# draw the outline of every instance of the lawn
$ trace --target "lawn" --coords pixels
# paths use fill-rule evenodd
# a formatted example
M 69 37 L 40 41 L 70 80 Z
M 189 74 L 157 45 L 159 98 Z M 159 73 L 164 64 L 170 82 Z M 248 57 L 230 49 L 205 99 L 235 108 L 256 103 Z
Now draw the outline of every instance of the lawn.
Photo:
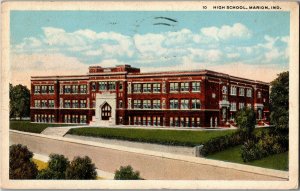
M 211 130 L 197 131 L 170 130 L 164 130 L 158 129 L 160 130 L 146 129 L 136 129 L 106 128 L 83 127 L 85 128 L 70 129 L 68 133 L 69 134 L 84 136 L 98 137 L 105 138 L 116 139 L 132 141 L 140 142 L 155 143 L 169 145 L 190 146 L 190 147 L 202 144 L 211 139 L 217 137 L 226 135 L 231 134 L 237 130 L 219 130 L 221 131 L 216 130 L 210 131 Z
M 10 121 L 10 129 L 15 130 L 28 132 L 35 133 L 40 133 L 45 129 L 48 127 L 55 127 L 68 126 L 72 126 L 69 124 L 60 124 L 42 123 L 32 123 L 29 121 Z
M 235 147 L 233 147 L 217 153 L 207 156 L 207 158 L 231 162 L 244 164 L 274 169 L 287 171 L 288 169 L 288 152 L 286 152 L 269 156 L 259 160 L 252 161 L 247 163 L 243 162 L 243 161 L 240 154 L 241 145 Z

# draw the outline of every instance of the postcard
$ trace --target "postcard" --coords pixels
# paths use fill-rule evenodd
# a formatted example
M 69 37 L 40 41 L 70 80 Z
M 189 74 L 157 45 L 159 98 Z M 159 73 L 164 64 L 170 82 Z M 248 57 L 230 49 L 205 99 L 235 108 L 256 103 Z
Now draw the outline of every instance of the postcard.
M 1 187 L 8 189 L 294 189 L 298 188 L 299 113 L 299 7 L 297 2 L 237 2 L 215 1 L 206 2 L 150 1 L 102 1 L 3 1 L 2 6 L 1 124 Z

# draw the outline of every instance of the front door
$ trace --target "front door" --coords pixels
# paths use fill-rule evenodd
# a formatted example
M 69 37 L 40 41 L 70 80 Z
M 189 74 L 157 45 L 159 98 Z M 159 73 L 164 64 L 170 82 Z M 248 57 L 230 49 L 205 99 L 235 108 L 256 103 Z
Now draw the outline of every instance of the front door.
M 111 116 L 111 106 L 107 103 L 106 103 L 102 106 L 101 111 L 101 119 L 104 120 L 109 120 L 109 119 Z

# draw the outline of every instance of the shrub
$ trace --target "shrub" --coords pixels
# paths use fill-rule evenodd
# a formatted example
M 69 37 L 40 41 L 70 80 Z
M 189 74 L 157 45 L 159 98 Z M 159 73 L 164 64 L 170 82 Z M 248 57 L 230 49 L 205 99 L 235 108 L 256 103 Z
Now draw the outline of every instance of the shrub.
M 115 171 L 115 174 L 114 179 L 117 180 L 139 180 L 141 179 L 139 171 L 134 171 L 132 167 L 129 165 L 127 166 L 121 166 L 120 169 Z
M 62 155 L 56 154 L 50 154 L 50 159 L 48 163 L 48 167 L 45 169 L 39 172 L 37 179 L 65 179 L 65 173 L 70 164 L 69 160 Z
M 20 144 L 16 144 L 18 145 L 11 145 L 10 147 L 9 160 L 9 178 L 12 179 L 35 179 L 37 175 L 38 172 L 37 167 L 33 161 L 31 161 L 33 154 L 31 151 L 29 151 L 27 147 Z
M 255 128 L 256 120 L 255 112 L 252 109 L 248 108 L 243 108 L 243 109 L 237 112 L 236 117 L 236 121 L 237 125 L 239 128 L 241 132 L 245 133 L 248 139 L 249 138 L 251 137 L 253 132 Z
M 75 157 L 66 170 L 66 179 L 83 179 L 81 180 L 95 179 L 97 178 L 97 174 L 95 165 L 88 156 L 84 156 L 86 157 Z

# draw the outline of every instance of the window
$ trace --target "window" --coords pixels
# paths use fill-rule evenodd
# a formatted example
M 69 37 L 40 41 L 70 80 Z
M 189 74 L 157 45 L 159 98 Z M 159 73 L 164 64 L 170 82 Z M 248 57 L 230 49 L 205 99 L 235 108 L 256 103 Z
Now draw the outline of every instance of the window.
M 212 93 L 212 98 L 216 98 L 216 94 L 214 93 Z
M 48 86 L 49 93 L 52 94 L 54 93 L 54 85 L 50 85 L 52 86 Z
M 99 82 L 99 89 L 100 91 L 104 91 L 107 90 L 107 83 L 105 82 Z
M 70 123 L 71 121 L 71 115 L 64 115 L 64 122 L 66 123 Z
M 87 122 L 86 119 L 87 119 L 86 115 L 80 115 L 80 123 L 86 123 Z
M 119 82 L 119 90 L 123 90 L 123 83 L 121 82 Z
M 235 86 L 231 86 L 231 90 L 230 94 L 236 96 L 237 94 L 237 87 Z
M 119 108 L 123 108 L 123 101 L 121 100 L 119 100 Z
M 40 106 L 40 100 L 34 100 L 34 107 L 39 108 Z
M 180 109 L 189 109 L 189 100 L 187 99 L 181 99 L 181 104 Z
M 170 102 L 170 109 L 178 109 L 179 108 L 178 104 L 178 100 L 176 99 L 171 99 Z
M 150 126 L 151 126 L 151 117 L 147 117 L 147 125 Z
M 175 127 L 179 127 L 179 119 L 180 118 L 176 117 L 174 119 L 174 125 Z
M 257 98 L 261 98 L 261 96 L 262 96 L 260 91 L 258 91 L 257 94 Z
M 222 94 L 227 94 L 227 88 L 228 87 L 224 86 L 222 88 Z
M 239 109 L 243 109 L 245 107 L 245 103 L 239 103 Z
M 65 85 L 64 88 L 64 93 L 71 93 L 71 86 L 69 85 Z
M 47 92 L 47 86 L 43 86 L 45 85 L 41 86 L 41 90 L 42 94 L 46 94 Z
M 200 92 L 201 90 L 201 86 L 200 82 L 192 82 L 192 92 Z
M 116 82 L 109 82 L 108 86 L 109 90 L 115 90 L 116 88 Z
M 141 101 L 142 100 L 133 100 L 133 108 L 140 108 L 138 109 L 142 108 Z
M 171 84 L 170 82 L 170 92 L 174 92 L 179 91 L 179 87 L 178 84 L 180 84 L 176 82 L 172 82 Z
M 153 92 L 156 93 L 160 93 L 161 91 L 161 84 L 159 83 L 154 83 L 153 86 Z
M 87 85 L 80 85 L 80 93 L 87 93 Z
M 72 100 L 72 107 L 75 108 L 79 108 L 79 105 L 78 100 Z
M 247 97 L 252 97 L 252 89 L 247 89 Z
M 133 92 L 136 93 L 141 93 L 141 84 L 133 84 Z
M 41 107 L 47 107 L 47 100 L 41 100 Z
M 73 94 L 77 94 L 78 92 L 78 85 L 73 85 L 72 88 L 72 92 Z
M 153 126 L 157 126 L 158 125 L 157 120 L 158 117 L 154 116 L 152 118 L 153 122 Z
M 34 86 L 34 94 L 40 94 L 40 86 Z
M 96 91 L 96 84 L 97 83 L 93 82 L 91 84 L 91 91 Z
M 146 117 L 143 117 L 142 125 L 144 125 L 145 127 L 146 123 Z
M 50 108 L 54 108 L 54 100 L 49 100 L 49 106 Z
M 236 111 L 236 104 L 237 103 L 234 102 L 230 103 L 230 111 Z
M 55 118 L 54 115 L 48 115 L 49 122 L 54 123 L 55 122 Z
M 201 109 L 201 103 L 199 99 L 192 99 L 192 109 Z
M 92 101 L 92 108 L 96 108 L 96 101 Z
M 189 83 L 188 82 L 184 82 L 180 84 L 180 91 L 189 91 Z
M 184 127 L 185 124 L 184 117 L 181 117 L 180 120 L 180 126 L 183 127 Z
M 153 109 L 160 109 L 161 107 L 161 100 L 153 100 Z
M 252 108 L 252 104 L 251 103 L 247 103 L 247 107 L 250 108 Z
M 64 108 L 70 108 L 71 106 L 71 101 L 69 100 L 64 100 Z
M 71 123 L 77 123 L 78 119 L 78 115 L 72 115 L 71 119 Z
M 143 100 L 143 108 L 146 109 L 150 109 L 151 107 L 151 101 L 149 100 Z
M 86 108 L 87 107 L 86 102 L 86 100 L 81 100 L 80 103 L 80 108 Z
M 151 91 L 151 84 L 143 84 L 143 93 L 150 93 Z
M 239 96 L 244 96 L 245 90 L 244 92 L 244 88 L 239 88 Z

